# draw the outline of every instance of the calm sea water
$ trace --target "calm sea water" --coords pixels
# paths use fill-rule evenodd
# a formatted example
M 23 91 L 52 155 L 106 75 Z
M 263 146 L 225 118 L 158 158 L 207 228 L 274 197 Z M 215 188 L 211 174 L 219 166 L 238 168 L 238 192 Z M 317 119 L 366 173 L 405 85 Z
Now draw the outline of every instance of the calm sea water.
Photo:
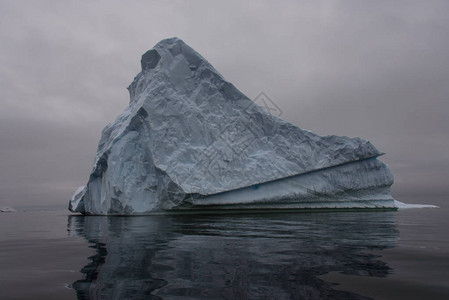
M 413 209 L 397 211 L 363 211 L 274 213 L 252 214 L 248 212 L 228 215 L 198 215 L 123 217 L 86 217 L 70 214 L 62 209 L 32 209 L 0 214 L 0 299 L 427 299 L 449 299 L 449 212 L 445 206 L 445 197 L 422 202 L 440 205 L 440 209 Z

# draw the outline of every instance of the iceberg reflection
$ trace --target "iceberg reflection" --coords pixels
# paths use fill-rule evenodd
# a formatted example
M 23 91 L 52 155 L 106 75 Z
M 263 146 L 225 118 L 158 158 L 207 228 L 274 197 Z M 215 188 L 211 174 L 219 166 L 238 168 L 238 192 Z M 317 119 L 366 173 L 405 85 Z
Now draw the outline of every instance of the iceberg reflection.
M 325 212 L 319 213 L 289 213 L 226 215 L 195 215 L 124 217 L 69 216 L 68 223 L 69 235 L 86 237 L 96 253 L 89 258 L 89 263 L 81 271 L 83 278 L 73 283 L 72 287 L 77 291 L 78 299 L 368 299 L 360 295 L 334 289 L 332 284 L 317 277 L 332 271 L 364 276 L 386 276 L 391 269 L 367 250 L 378 250 L 394 247 L 398 236 L 394 221 L 394 212 Z

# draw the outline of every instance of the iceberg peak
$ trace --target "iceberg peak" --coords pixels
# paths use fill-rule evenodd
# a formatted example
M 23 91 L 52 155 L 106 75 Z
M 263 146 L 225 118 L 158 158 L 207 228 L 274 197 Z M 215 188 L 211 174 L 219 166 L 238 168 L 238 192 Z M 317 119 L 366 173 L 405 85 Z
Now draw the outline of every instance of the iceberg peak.
M 189 64 L 189 68 L 194 68 L 204 62 L 207 63 L 207 61 L 199 54 L 177 37 L 165 39 L 155 45 L 154 47 L 143 54 L 141 59 L 141 63 L 142 73 L 154 69 L 159 63 L 162 65 L 161 68 L 168 67 L 172 62 L 178 55 L 182 55 Z

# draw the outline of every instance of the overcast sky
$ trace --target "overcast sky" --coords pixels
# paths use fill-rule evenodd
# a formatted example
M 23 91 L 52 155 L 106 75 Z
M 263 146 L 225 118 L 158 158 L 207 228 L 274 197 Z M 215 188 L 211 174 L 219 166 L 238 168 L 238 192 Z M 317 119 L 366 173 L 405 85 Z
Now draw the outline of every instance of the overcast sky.
M 449 1 L 360 1 L 127 1 L 36 1 L 0 0 L 0 206 L 47 205 L 66 204 L 76 188 L 88 180 L 101 130 L 127 106 L 129 98 L 126 88 L 140 70 L 140 56 L 163 38 L 178 36 L 201 54 L 229 81 L 252 99 L 263 91 L 283 110 L 283 118 L 301 127 L 322 135 L 335 134 L 368 139 L 381 151 L 386 153 L 382 160 L 388 163 L 395 177 L 392 195 L 406 203 L 409 195 L 421 195 L 424 204 L 428 195 L 449 193 Z

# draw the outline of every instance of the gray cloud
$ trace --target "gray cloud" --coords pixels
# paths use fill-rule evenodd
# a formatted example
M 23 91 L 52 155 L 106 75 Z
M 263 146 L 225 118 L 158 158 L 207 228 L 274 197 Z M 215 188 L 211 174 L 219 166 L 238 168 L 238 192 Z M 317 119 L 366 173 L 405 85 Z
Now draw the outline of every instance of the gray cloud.
M 406 198 L 410 195 L 448 194 L 449 140 L 448 139 L 449 121 L 449 18 L 449 4 L 445 1 L 256 1 L 165 1 L 98 1 L 92 2 L 44 1 L 1 1 L 0 6 L 0 160 L 0 205 L 18 206 L 23 205 L 65 204 L 75 188 L 87 180 L 101 129 L 126 107 L 128 100 L 127 86 L 140 69 L 140 55 L 164 37 L 178 36 L 208 59 L 226 78 L 250 97 L 254 97 L 261 91 L 266 92 L 284 111 L 283 118 L 305 128 L 324 135 L 331 134 L 358 136 L 371 140 L 380 150 L 388 153 L 383 158 L 391 167 L 396 179 L 393 191 L 398 198 Z

